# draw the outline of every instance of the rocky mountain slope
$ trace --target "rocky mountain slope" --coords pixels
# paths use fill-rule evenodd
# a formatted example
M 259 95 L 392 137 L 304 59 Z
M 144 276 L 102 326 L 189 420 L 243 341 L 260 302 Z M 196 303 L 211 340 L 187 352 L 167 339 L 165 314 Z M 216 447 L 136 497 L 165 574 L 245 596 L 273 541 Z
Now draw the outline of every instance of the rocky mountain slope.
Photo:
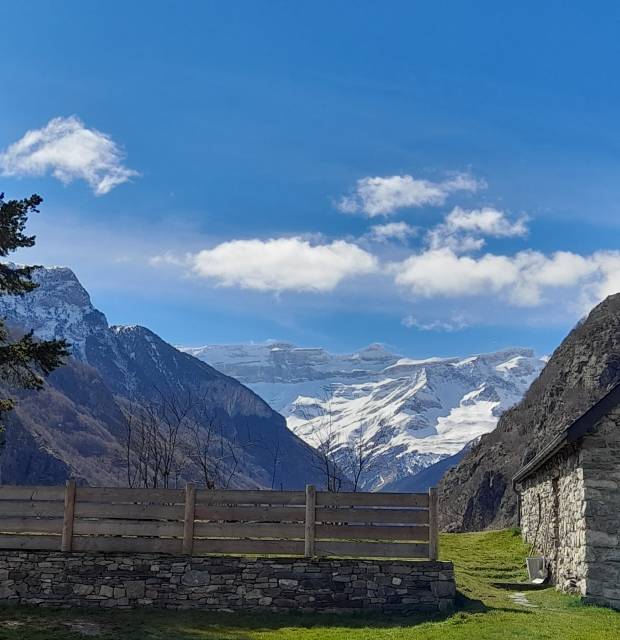
M 362 488 L 373 490 L 388 488 L 432 465 L 461 451 L 467 443 L 494 429 L 500 414 L 519 400 L 545 363 L 529 349 L 511 349 L 464 358 L 434 358 L 419 360 L 404 358 L 387 350 L 382 345 L 372 345 L 356 353 L 335 356 L 322 349 L 299 348 L 290 344 L 273 342 L 266 344 L 215 346 L 182 349 L 250 387 L 287 418 L 288 427 L 313 447 L 322 447 L 326 440 L 341 461 L 363 439 L 374 461 L 362 479 Z
M 614 294 L 594 308 L 586 319 L 575 327 L 555 351 L 541 374 L 533 383 L 521 401 L 514 407 L 503 414 L 495 431 L 482 437 L 460 463 L 445 475 L 440 485 L 440 501 L 443 527 L 450 530 L 463 531 L 505 527 L 516 523 L 517 511 L 516 495 L 512 489 L 511 479 L 520 468 L 530 460 L 556 435 L 620 381 L 620 294 Z
M 170 415 L 190 402 L 198 408 L 191 410 L 192 423 L 201 422 L 213 432 L 217 424 L 217 441 L 233 453 L 219 466 L 234 467 L 234 483 L 244 486 L 302 487 L 308 480 L 318 482 L 313 450 L 287 429 L 285 420 L 253 392 L 238 382 L 188 354 L 180 352 L 144 327 L 109 327 L 104 315 L 92 306 L 89 296 L 70 269 L 63 268 L 39 269 L 34 276 L 40 287 L 24 297 L 0 297 L 0 313 L 12 327 L 32 329 L 41 338 L 65 338 L 72 344 L 73 356 L 65 366 L 53 373 L 44 391 L 19 394 L 19 403 L 10 420 L 0 466 L 1 481 L 13 483 L 59 482 L 72 474 L 92 484 L 122 484 L 126 482 L 125 447 L 128 411 L 156 411 L 160 420 Z M 197 474 L 196 463 L 181 451 L 174 473 L 186 479 Z
M 417 473 L 411 476 L 406 476 L 387 484 L 383 489 L 388 492 L 399 492 L 422 493 L 427 492 L 430 487 L 436 487 L 446 472 L 460 462 L 471 445 L 467 444 L 462 450 L 455 454 L 441 459 L 437 462 L 423 469 Z

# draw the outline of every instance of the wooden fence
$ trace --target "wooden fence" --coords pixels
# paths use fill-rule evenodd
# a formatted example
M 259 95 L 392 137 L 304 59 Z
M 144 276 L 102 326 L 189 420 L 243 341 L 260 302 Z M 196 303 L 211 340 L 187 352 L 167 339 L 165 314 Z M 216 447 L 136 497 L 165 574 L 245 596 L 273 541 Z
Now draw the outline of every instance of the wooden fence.
M 435 489 L 419 494 L 383 493 L 336 493 L 317 491 L 310 485 L 305 491 L 207 490 L 188 485 L 185 489 L 153 489 L 76 487 L 74 480 L 65 486 L 0 486 L 0 549 L 129 552 L 156 552 L 192 555 L 218 554 L 287 555 L 314 557 L 348 557 L 437 558 L 437 501 Z

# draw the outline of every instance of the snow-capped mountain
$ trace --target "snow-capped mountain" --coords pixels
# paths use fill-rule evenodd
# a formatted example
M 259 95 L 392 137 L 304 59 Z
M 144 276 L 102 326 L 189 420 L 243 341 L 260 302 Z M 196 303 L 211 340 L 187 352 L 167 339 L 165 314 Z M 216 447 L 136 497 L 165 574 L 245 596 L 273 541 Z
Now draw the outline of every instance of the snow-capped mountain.
M 316 469 L 314 451 L 287 429 L 285 420 L 251 390 L 205 363 L 177 350 L 147 328 L 138 326 L 109 326 L 104 315 L 92 305 L 89 295 L 71 269 L 58 267 L 36 269 L 33 280 L 40 286 L 24 296 L 1 296 L 0 315 L 15 329 L 31 330 L 41 339 L 64 338 L 70 343 L 73 357 L 51 375 L 43 391 L 19 393 L 16 409 L 7 416 L 10 421 L 0 462 L 0 482 L 23 483 L 58 482 L 72 476 L 92 484 L 122 484 L 127 480 L 123 459 L 127 425 L 126 411 L 141 406 L 162 412 L 162 397 L 168 405 L 200 400 L 200 407 L 193 409 L 192 419 L 203 429 L 215 424 L 219 438 L 237 450 L 233 464 L 237 486 L 301 488 L 308 482 L 318 483 L 320 476 Z M 197 480 L 191 455 L 178 449 L 179 471 L 185 480 Z
M 0 302 L 0 312 L 9 322 L 20 326 L 26 323 L 28 327 L 34 330 L 36 336 L 42 339 L 65 339 L 70 343 L 73 356 L 85 363 L 87 359 L 86 344 L 90 336 L 97 336 L 104 339 L 108 331 L 108 325 L 104 314 L 94 307 L 87 292 L 71 270 L 65 267 L 52 267 L 36 270 L 33 275 L 33 279 L 39 286 L 34 291 L 23 296 L 4 296 Z
M 344 452 L 364 440 L 375 461 L 362 483 L 365 489 L 379 489 L 458 452 L 468 443 L 495 428 L 499 415 L 518 401 L 546 363 L 529 349 L 515 348 L 463 358 L 430 358 L 419 360 L 401 357 L 377 343 L 352 354 L 336 355 L 319 348 L 301 348 L 285 343 L 272 342 L 265 344 L 210 346 L 182 349 L 246 384 L 286 418 L 289 428 L 311 445 L 318 447 L 327 444 L 337 451 Z

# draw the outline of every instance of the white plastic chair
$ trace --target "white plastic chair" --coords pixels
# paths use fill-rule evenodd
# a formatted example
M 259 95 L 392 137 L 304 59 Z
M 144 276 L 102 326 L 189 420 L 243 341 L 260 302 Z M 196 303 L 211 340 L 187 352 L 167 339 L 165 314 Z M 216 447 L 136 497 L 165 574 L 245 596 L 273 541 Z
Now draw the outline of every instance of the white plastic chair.
M 547 563 L 544 557 L 528 557 L 526 560 L 529 579 L 532 584 L 542 584 L 547 580 L 548 574 L 548 570 Z

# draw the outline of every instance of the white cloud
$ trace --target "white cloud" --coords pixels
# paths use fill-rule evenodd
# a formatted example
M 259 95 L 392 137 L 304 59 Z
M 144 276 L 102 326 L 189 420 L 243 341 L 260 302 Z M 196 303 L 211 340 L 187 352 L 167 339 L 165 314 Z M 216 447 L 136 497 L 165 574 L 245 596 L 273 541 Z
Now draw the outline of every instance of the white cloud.
M 465 328 L 469 325 L 462 316 L 456 316 L 449 320 L 442 320 L 422 321 L 417 319 L 413 316 L 408 316 L 402 319 L 402 324 L 409 328 L 415 328 L 423 331 L 452 332 L 461 330 Z
M 53 176 L 66 184 L 79 179 L 85 180 L 97 195 L 102 195 L 139 174 L 135 171 L 123 166 L 123 154 L 117 144 L 107 135 L 94 129 L 87 128 L 81 120 L 73 116 L 66 118 L 59 117 L 53 119 L 43 128 L 28 131 L 23 137 L 0 154 L 0 169 L 3 176 L 39 176 L 51 172 Z
M 475 295 L 485 292 L 496 292 L 514 282 L 517 276 L 511 260 L 504 256 L 486 255 L 479 259 L 466 256 L 457 256 L 449 247 L 440 249 L 432 249 L 410 257 L 396 267 L 396 283 L 412 290 L 415 294 L 425 297 L 443 296 L 448 297 Z
M 283 291 L 287 290 L 324 292 L 331 291 L 345 279 L 353 276 L 372 273 L 378 269 L 378 261 L 375 257 L 354 244 L 340 240 L 327 244 L 312 245 L 309 241 L 298 237 L 288 238 L 237 240 L 222 243 L 212 249 L 200 251 L 191 258 L 192 268 L 197 275 L 214 280 L 222 286 L 233 286 L 264 291 Z
M 446 247 L 460 253 L 464 253 L 481 249 L 486 241 L 480 236 L 501 237 L 507 237 L 524 236 L 528 231 L 525 217 L 512 221 L 508 219 L 503 211 L 490 207 L 485 207 L 480 209 L 466 210 L 456 206 L 446 217 L 443 223 L 430 230 L 427 235 L 428 242 L 431 248 L 439 248 Z
M 513 260 L 518 269 L 518 276 L 513 289 L 509 294 L 509 298 L 513 303 L 525 306 L 539 305 L 543 300 L 543 294 L 546 289 L 571 287 L 584 283 L 592 276 L 601 277 L 600 271 L 595 259 L 564 251 L 559 251 L 547 256 L 535 251 L 526 251 L 516 254 Z
M 370 239 L 379 242 L 386 242 L 392 239 L 403 242 L 408 238 L 417 234 L 417 229 L 404 222 L 396 222 L 372 226 L 369 235 Z
M 620 292 L 620 252 L 616 251 L 602 251 L 594 254 L 593 258 L 599 269 L 601 276 L 597 283 L 585 293 L 586 300 L 585 303 L 586 308 L 592 305 L 610 295 Z
M 483 182 L 475 179 L 468 174 L 457 174 L 441 182 L 433 182 L 428 180 L 415 178 L 410 175 L 379 177 L 365 177 L 358 180 L 352 195 L 342 197 L 336 206 L 341 211 L 347 213 L 362 213 L 369 217 L 386 216 L 401 208 L 421 207 L 427 205 L 439 206 L 443 204 L 451 194 L 460 191 L 476 192 L 485 186 Z
M 428 231 L 426 237 L 427 248 L 388 268 L 394 275 L 396 283 L 417 296 L 429 298 L 464 298 L 476 296 L 501 299 L 517 306 L 538 306 L 549 301 L 549 292 L 574 288 L 565 302 L 567 307 L 590 307 L 604 297 L 620 290 L 620 252 L 599 252 L 586 256 L 566 251 L 558 251 L 548 254 L 532 250 L 520 251 L 512 255 L 488 253 L 477 255 L 485 243 L 484 237 L 514 237 L 527 235 L 526 217 L 510 220 L 503 211 L 490 207 L 468 210 L 456 206 L 445 218 L 443 222 Z
M 548 256 L 536 251 L 523 251 L 511 256 L 488 254 L 477 257 L 459 255 L 449 247 L 428 250 L 410 257 L 401 263 L 392 266 L 396 282 L 417 295 L 430 298 L 441 297 L 501 296 L 513 304 L 521 306 L 534 306 L 543 302 L 543 293 L 550 288 L 565 288 L 581 284 L 601 290 L 602 282 L 614 282 L 616 277 L 620 276 L 620 254 L 615 253 L 597 254 L 587 257 L 568 252 L 556 252 Z
M 457 253 L 464 253 L 478 251 L 483 248 L 485 244 L 485 240 L 479 237 L 477 238 L 468 234 L 449 232 L 444 225 L 439 225 L 428 231 L 426 238 L 430 248 L 435 249 L 448 248 Z
M 497 237 L 505 237 L 522 236 L 527 233 L 526 218 L 521 218 L 515 221 L 510 221 L 506 216 L 504 212 L 491 207 L 485 207 L 480 209 L 466 210 L 459 207 L 455 207 L 445 220 L 446 226 L 451 230 L 456 231 L 461 230 L 467 232 Z

